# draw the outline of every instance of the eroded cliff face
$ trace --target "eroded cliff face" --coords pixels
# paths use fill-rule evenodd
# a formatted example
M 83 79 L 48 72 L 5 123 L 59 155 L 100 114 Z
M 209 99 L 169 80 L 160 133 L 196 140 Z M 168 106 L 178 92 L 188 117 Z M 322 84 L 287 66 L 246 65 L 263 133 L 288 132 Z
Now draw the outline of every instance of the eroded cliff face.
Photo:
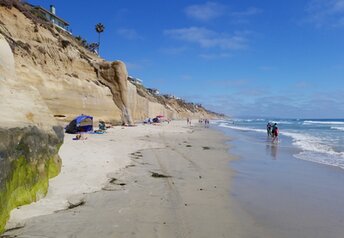
M 109 62 L 103 62 L 98 64 L 99 68 L 99 72 L 98 75 L 100 79 L 103 83 L 105 85 L 110 89 L 113 96 L 113 100 L 116 105 L 121 111 L 122 122 L 129 125 L 133 124 L 133 122 L 130 111 L 129 103 L 128 82 L 127 77 L 128 79 L 128 73 L 126 67 L 124 63 L 120 61 L 116 61 L 111 63 Z
M 15 8 L 9 9 L 0 6 L 0 33 L 4 34 L 10 43 L 13 50 L 15 61 L 15 69 L 18 79 L 37 90 L 43 100 L 52 113 L 52 115 L 61 115 L 63 120 L 68 121 L 82 113 L 91 115 L 97 118 L 109 121 L 121 121 L 121 111 L 114 102 L 112 93 L 109 87 L 103 85 L 99 79 L 93 65 L 97 65 L 99 61 L 103 61 L 95 55 L 78 45 L 78 44 L 71 35 L 60 33 L 55 29 L 51 27 L 47 28 L 34 23 Z
M 174 100 L 158 99 L 154 96 L 147 94 L 143 95 L 138 93 L 139 89 L 127 80 L 128 74 L 124 63 L 119 61 L 107 62 L 82 47 L 74 37 L 64 32 L 60 32 L 51 26 L 42 27 L 41 24 L 35 23 L 26 17 L 16 8 L 8 9 L 0 6 L 0 33 L 6 36 L 13 49 L 15 60 L 15 69 L 18 79 L 35 88 L 51 112 L 65 123 L 81 113 L 92 115 L 96 121 L 100 119 L 118 124 L 124 123 L 128 124 L 149 117 L 153 117 L 159 114 L 163 114 L 171 119 L 190 117 L 212 117 L 216 116 L 201 108 L 187 108 Z

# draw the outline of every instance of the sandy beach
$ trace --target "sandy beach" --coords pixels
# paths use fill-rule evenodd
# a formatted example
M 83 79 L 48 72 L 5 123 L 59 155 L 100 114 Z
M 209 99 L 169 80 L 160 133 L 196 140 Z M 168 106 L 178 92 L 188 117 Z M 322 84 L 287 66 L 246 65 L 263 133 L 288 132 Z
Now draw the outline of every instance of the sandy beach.
M 86 4 L 82 1 L 0 0 L 0 238 L 60 238 L 154 237 L 173 238 L 344 238 L 344 80 L 344 58 L 342 53 L 344 34 L 344 0 L 261 1 L 108 1 Z
M 48 195 L 37 203 L 21 207 L 12 212 L 8 228 L 23 227 L 7 231 L 4 235 L 20 237 L 213 237 L 250 237 L 245 234 L 245 226 L 250 226 L 250 219 L 245 219 L 246 223 L 239 223 L 245 213 L 231 204 L 229 193 L 231 173 L 228 163 L 232 158 L 227 153 L 226 137 L 221 133 L 197 124 L 188 127 L 185 122 L 174 122 L 160 126 L 140 125 L 136 127 L 116 127 L 101 135 L 89 135 L 86 141 L 73 141 L 72 136 L 67 135 L 60 152 L 63 163 L 62 173 L 51 181 Z

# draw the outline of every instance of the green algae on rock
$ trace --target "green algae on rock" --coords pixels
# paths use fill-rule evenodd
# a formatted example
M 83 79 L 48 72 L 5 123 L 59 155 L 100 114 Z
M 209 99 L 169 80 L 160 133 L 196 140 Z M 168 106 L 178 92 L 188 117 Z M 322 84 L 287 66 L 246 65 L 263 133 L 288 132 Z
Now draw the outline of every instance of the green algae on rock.
M 46 195 L 48 189 L 49 179 L 55 176 L 60 172 L 61 164 L 61 160 L 58 155 L 58 151 L 63 141 L 63 137 L 62 128 L 55 128 L 55 134 L 42 131 L 36 127 L 28 127 L 26 128 L 0 129 L 0 219 L 0 233 L 4 231 L 6 223 L 9 218 L 11 210 L 19 206 L 33 202 L 38 200 Z

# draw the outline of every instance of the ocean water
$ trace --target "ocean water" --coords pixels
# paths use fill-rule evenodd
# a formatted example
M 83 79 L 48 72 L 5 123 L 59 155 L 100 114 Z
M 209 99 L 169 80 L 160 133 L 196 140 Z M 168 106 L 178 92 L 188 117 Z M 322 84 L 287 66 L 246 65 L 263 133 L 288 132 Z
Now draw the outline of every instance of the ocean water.
M 240 223 L 244 224 L 250 221 L 254 221 L 253 227 L 244 227 L 253 235 L 247 237 L 269 237 L 288 238 L 293 237 L 316 238 L 335 238 L 344 237 L 344 169 L 344 120 L 332 119 L 321 120 L 315 119 L 275 119 L 254 118 L 250 119 L 237 119 L 225 121 L 214 121 L 212 126 L 219 129 L 232 139 L 228 141 L 230 153 L 240 159 L 231 161 L 229 165 L 235 173 L 231 182 L 230 193 L 231 199 L 249 218 L 247 222 L 244 218 Z M 273 142 L 266 132 L 266 126 L 268 122 L 278 123 L 280 134 L 278 142 Z M 255 235 L 260 228 L 267 235 Z M 240 213 L 233 215 L 240 218 Z
M 278 147 L 286 147 L 290 146 L 294 157 L 298 159 L 310 161 L 316 163 L 338 167 L 344 169 L 344 119 L 275 119 L 253 118 L 251 119 L 237 119 L 213 121 L 212 123 L 226 130 L 234 130 L 238 133 L 245 133 L 249 132 L 249 136 L 257 139 L 256 142 L 268 143 L 272 143 L 270 138 L 267 137 L 266 126 L 268 122 L 277 123 L 280 134 L 278 142 L 276 142 Z

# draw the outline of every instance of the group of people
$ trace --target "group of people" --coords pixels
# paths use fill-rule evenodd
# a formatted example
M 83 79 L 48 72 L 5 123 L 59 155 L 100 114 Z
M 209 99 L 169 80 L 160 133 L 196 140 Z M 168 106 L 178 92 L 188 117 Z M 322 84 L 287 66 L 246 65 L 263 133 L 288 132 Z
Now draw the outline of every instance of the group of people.
M 272 141 L 275 142 L 273 141 L 277 140 L 279 134 L 279 130 L 277 126 L 277 123 L 274 123 L 268 122 L 267 127 L 267 135 L 272 137 L 273 138 Z
M 199 119 L 198 123 L 199 122 L 201 124 L 203 124 L 203 122 L 206 128 L 209 127 L 210 122 L 209 119 Z M 191 119 L 189 118 L 188 117 L 186 121 L 188 126 L 189 124 L 191 127 Z
M 208 119 L 199 119 L 199 123 L 202 124 L 203 122 L 206 128 L 209 127 L 209 123 L 210 123 Z
M 148 118 L 143 121 L 144 125 L 145 124 L 160 123 L 161 122 L 160 118 L 157 117 L 153 118 Z
M 156 125 L 158 123 L 167 122 L 168 125 L 171 121 L 171 119 L 166 118 L 162 116 L 157 116 L 153 118 L 146 118 L 143 122 L 143 124 L 151 124 Z

